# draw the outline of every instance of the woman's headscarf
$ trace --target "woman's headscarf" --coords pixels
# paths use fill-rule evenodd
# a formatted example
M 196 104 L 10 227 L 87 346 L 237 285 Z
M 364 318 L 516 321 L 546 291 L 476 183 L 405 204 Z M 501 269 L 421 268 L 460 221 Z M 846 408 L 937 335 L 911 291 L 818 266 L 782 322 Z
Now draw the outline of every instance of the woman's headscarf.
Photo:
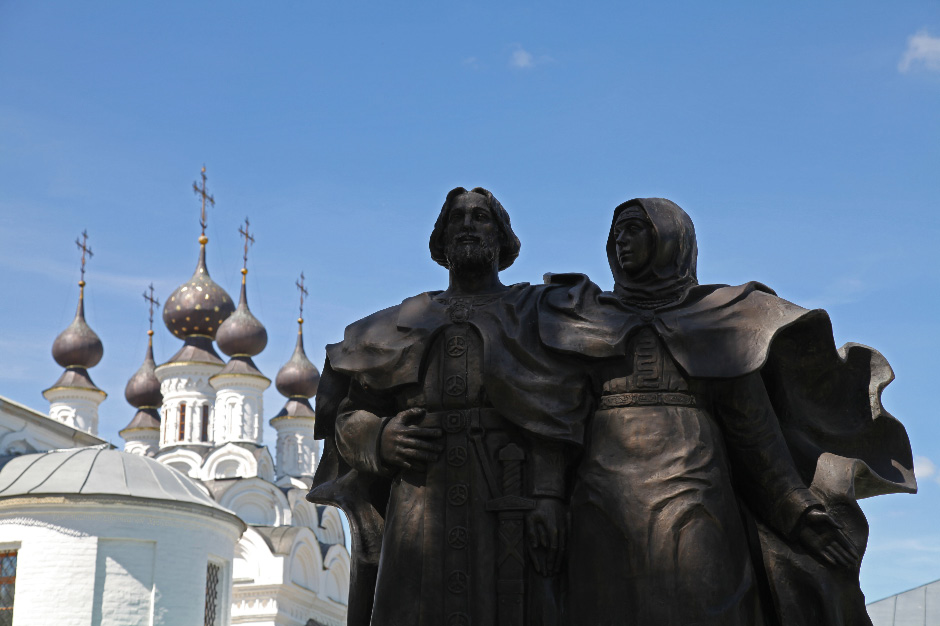
M 691 218 L 676 204 L 664 198 L 638 198 L 623 203 L 615 209 L 607 245 L 607 255 L 615 281 L 614 293 L 628 304 L 647 309 L 660 307 L 682 299 L 690 287 L 696 285 L 697 246 L 694 228 Z M 625 210 L 637 208 L 644 212 L 654 231 L 654 246 L 649 263 L 634 276 L 630 276 L 622 269 L 617 255 L 615 226 L 619 217 Z

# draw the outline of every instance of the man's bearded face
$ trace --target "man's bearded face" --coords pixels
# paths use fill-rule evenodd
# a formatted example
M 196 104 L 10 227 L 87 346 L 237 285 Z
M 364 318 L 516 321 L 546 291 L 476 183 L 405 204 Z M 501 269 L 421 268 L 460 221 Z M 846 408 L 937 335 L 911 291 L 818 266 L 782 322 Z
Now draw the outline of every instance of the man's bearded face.
M 499 228 L 492 211 L 487 205 L 485 197 L 480 194 L 469 192 L 458 197 L 451 206 L 445 232 L 445 252 L 450 269 L 458 273 L 476 274 L 489 272 L 497 265 L 500 246 L 499 237 Z

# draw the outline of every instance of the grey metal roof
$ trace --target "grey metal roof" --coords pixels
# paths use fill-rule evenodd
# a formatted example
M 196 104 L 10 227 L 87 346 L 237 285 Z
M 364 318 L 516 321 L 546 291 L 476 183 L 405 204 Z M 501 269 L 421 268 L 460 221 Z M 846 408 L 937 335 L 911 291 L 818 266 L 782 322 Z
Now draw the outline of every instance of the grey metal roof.
M 176 470 L 150 458 L 111 449 L 103 445 L 16 456 L 0 468 L 0 499 L 28 495 L 106 495 L 178 502 L 199 505 L 230 514 L 233 514 L 205 494 L 192 480 Z
M 868 612 L 874 626 L 940 626 L 940 580 L 930 583 L 867 605 Z

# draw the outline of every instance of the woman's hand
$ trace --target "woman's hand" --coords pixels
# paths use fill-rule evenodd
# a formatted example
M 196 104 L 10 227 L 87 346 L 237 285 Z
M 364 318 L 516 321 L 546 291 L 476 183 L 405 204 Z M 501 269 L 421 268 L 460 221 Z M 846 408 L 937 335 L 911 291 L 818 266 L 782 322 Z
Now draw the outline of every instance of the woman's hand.
M 806 512 L 802 519 L 798 536 L 801 543 L 815 558 L 831 565 L 848 569 L 858 569 L 860 564 L 860 557 L 855 547 L 843 531 L 842 526 L 825 510 L 814 508 Z

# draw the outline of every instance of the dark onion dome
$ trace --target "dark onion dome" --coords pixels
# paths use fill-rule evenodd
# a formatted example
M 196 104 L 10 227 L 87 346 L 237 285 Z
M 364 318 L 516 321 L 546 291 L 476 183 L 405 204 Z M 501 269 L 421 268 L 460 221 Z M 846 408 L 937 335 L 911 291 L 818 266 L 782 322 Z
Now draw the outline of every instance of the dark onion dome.
M 222 370 L 210 378 L 210 382 L 221 376 L 230 375 L 252 376 L 265 379 L 269 385 L 271 381 L 262 374 L 250 357 L 246 355 L 237 355 L 232 357 Z
M 58 389 L 86 389 L 98 392 L 106 397 L 107 395 L 103 390 L 99 389 L 91 379 L 89 374 L 85 368 L 76 366 L 72 366 L 67 368 L 56 382 L 50 388 L 43 391 L 43 395 L 44 393 Z
M 222 352 L 231 357 L 252 357 L 261 353 L 267 345 L 267 333 L 265 328 L 262 324 L 250 311 L 247 302 L 245 277 L 247 270 L 243 268 L 242 272 L 243 276 L 238 307 L 221 325 L 217 330 L 216 343 Z
M 320 374 L 317 368 L 307 357 L 304 350 L 302 329 L 303 319 L 298 317 L 299 328 L 295 349 L 290 359 L 278 372 L 275 383 L 278 391 L 289 399 L 277 415 L 269 421 L 272 425 L 278 420 L 293 418 L 315 418 L 315 412 L 310 405 L 309 398 L 316 395 L 320 378 Z
M 148 331 L 149 336 L 147 349 L 143 363 L 136 373 L 129 380 L 125 389 L 125 398 L 130 405 L 139 409 L 159 408 L 162 404 L 162 394 L 159 381 L 154 373 L 156 367 L 153 355 L 152 340 L 152 331 Z
M 205 259 L 205 251 L 208 238 L 201 236 L 199 240 L 201 246 L 196 270 L 190 279 L 175 290 L 167 300 L 163 312 L 163 320 L 168 329 L 177 337 L 183 339 L 194 337 L 203 337 L 209 340 L 209 349 L 215 354 L 210 345 L 220 326 L 234 311 L 235 307 L 229 295 L 216 283 L 211 278 L 207 269 Z M 174 356 L 173 361 L 179 360 Z M 202 344 L 206 342 L 195 342 Z
M 85 282 L 81 279 L 79 302 L 74 320 L 55 340 L 52 349 L 53 356 L 57 363 L 66 368 L 62 375 L 50 388 L 45 390 L 42 394 L 59 389 L 85 389 L 94 391 L 106 397 L 106 393 L 97 387 L 86 370 L 99 363 L 103 355 L 103 346 L 98 336 L 87 324 L 84 317 L 84 308 L 83 297 Z
M 145 430 L 159 430 L 160 426 L 160 421 L 159 412 L 157 408 L 148 407 L 139 409 L 128 425 L 118 433 L 121 437 L 127 440 L 127 435 L 134 431 Z
M 315 412 L 307 398 L 297 397 L 289 398 L 282 410 L 269 422 L 273 425 L 283 419 L 302 418 L 306 418 L 315 419 Z
M 284 396 L 292 399 L 297 398 L 307 399 L 316 395 L 320 378 L 320 374 L 317 368 L 307 357 L 304 350 L 302 328 L 303 318 L 298 319 L 299 327 L 297 341 L 294 352 L 288 361 L 278 372 L 275 383 L 278 391 Z
M 103 346 L 99 337 L 88 325 L 85 320 L 83 299 L 84 281 L 80 281 L 80 296 L 75 317 L 69 326 L 55 339 L 52 349 L 52 354 L 55 360 L 60 366 L 68 368 L 90 368 L 99 363 L 103 355 Z

